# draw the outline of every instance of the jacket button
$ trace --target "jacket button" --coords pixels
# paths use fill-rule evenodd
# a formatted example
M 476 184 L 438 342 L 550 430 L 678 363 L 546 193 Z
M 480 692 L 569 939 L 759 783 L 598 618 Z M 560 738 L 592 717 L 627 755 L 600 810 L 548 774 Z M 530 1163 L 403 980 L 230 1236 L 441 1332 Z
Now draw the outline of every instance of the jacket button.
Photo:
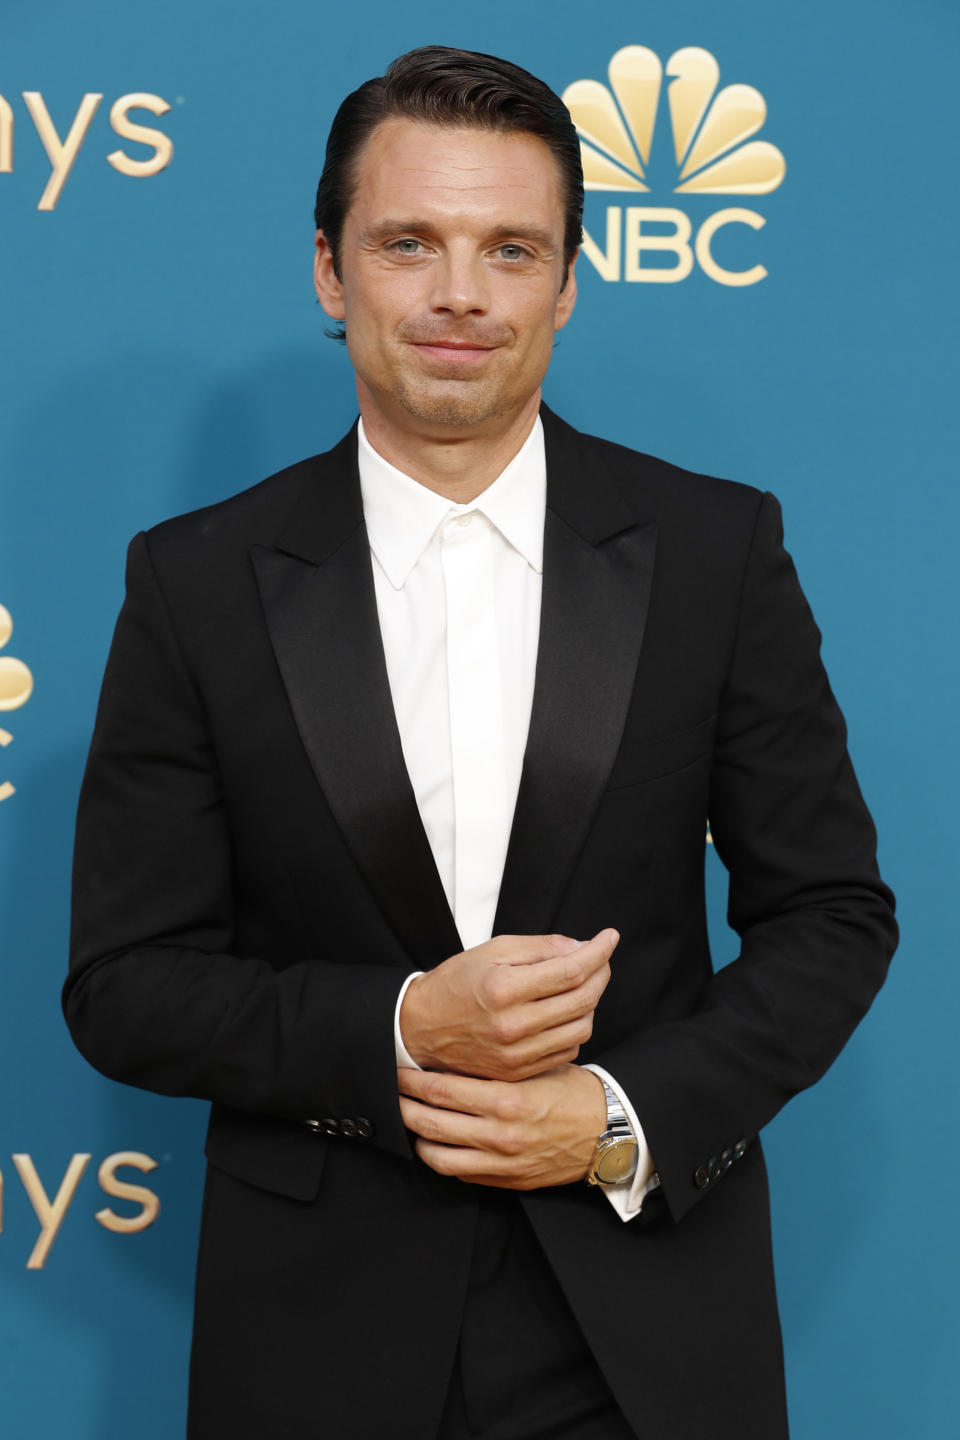
M 356 1121 L 357 1134 L 362 1138 L 370 1138 L 373 1134 L 373 1127 L 370 1121 L 363 1117 L 358 1117 Z
M 357 1135 L 357 1126 L 355 1121 L 350 1118 L 345 1118 L 340 1121 L 340 1133 L 344 1136 L 349 1137 L 353 1137 Z
M 707 1165 L 700 1165 L 694 1173 L 694 1182 L 698 1189 L 704 1189 L 710 1182 L 710 1175 Z

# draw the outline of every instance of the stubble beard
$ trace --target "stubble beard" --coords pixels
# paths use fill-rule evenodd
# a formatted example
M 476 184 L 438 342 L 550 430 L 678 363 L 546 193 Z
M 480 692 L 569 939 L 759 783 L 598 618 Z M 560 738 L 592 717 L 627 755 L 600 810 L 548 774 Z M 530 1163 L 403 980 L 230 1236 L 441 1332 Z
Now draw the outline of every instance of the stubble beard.
M 507 415 L 511 409 L 507 396 L 499 385 L 481 381 L 448 381 L 440 388 L 410 377 L 398 377 L 389 391 L 391 398 L 410 415 L 422 421 L 447 427 L 472 426 Z

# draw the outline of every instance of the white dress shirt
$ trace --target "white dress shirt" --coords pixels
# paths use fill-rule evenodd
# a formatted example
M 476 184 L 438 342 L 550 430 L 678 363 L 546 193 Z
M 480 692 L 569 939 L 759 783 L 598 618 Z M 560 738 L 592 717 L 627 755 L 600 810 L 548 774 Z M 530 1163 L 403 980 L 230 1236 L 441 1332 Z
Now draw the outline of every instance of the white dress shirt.
M 393 467 L 370 446 L 361 420 L 358 433 L 360 482 L 386 666 L 405 762 L 434 859 L 464 947 L 471 948 L 491 938 L 530 720 L 539 632 L 546 495 L 546 465 L 542 425 L 538 417 L 522 448 L 496 480 L 467 506 L 453 503 Z M 603 1188 L 623 1220 L 634 1217 L 653 1182 L 653 1166 L 640 1124 L 627 1096 L 606 1071 L 589 1064 L 619 1097 L 639 1143 L 639 1163 L 634 1180 Z M 398 996 L 394 1026 L 398 1065 L 419 1068 L 404 1046 L 399 1024 L 400 1005 L 414 972 Z

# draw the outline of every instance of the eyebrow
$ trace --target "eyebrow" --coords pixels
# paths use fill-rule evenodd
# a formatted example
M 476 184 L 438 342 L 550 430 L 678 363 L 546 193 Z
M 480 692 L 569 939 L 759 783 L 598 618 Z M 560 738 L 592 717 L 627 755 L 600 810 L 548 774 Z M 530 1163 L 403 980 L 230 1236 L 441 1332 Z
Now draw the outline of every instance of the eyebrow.
M 424 218 L 391 219 L 387 218 L 367 227 L 361 232 L 360 241 L 367 243 L 377 243 L 397 235 L 431 234 L 435 225 Z M 487 236 L 489 242 L 512 240 L 525 240 L 550 252 L 556 252 L 560 247 L 552 234 L 540 227 L 521 224 L 516 226 L 501 225 Z

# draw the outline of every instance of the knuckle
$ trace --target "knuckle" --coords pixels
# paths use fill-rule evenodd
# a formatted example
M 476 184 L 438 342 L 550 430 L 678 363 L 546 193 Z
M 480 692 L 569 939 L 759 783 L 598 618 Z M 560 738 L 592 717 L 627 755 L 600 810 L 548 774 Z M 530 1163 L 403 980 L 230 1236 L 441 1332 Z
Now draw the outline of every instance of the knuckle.
M 513 1081 L 524 1078 L 531 1073 L 531 1061 L 529 1056 L 521 1052 L 514 1052 L 503 1055 L 501 1063 L 506 1079 Z
M 508 1011 L 494 1017 L 491 1023 L 495 1039 L 503 1045 L 511 1045 L 521 1038 L 523 1028 L 521 1019 L 513 1012 Z
M 429 1113 L 422 1117 L 420 1123 L 421 1133 L 424 1138 L 433 1141 L 439 1141 L 441 1138 L 441 1125 L 436 1116 L 431 1113 Z
M 494 1015 L 490 1021 L 490 1030 L 495 1042 L 499 1043 L 506 1043 L 504 1032 L 504 1020 L 502 1016 L 498 1015 Z
M 513 1044 L 522 1039 L 526 1028 L 521 1014 L 511 1011 L 500 1017 L 498 1038 L 505 1044 Z
M 497 1147 L 499 1151 L 509 1157 L 515 1157 L 522 1153 L 524 1146 L 522 1134 L 517 1126 L 510 1124 L 505 1124 L 498 1129 L 497 1136 Z
M 444 1076 L 438 1072 L 429 1072 L 424 1082 L 424 1099 L 430 1104 L 436 1106 L 443 1106 L 449 1097 L 449 1086 Z
M 573 987 L 579 987 L 590 977 L 581 960 L 574 956 L 568 956 L 565 961 L 565 979 Z
M 512 983 L 510 974 L 505 967 L 500 967 L 487 978 L 485 990 L 487 1002 L 495 1009 L 502 1009 L 509 1005 L 512 999 Z
M 494 1106 L 494 1112 L 498 1119 L 506 1123 L 513 1122 L 518 1116 L 520 1112 L 520 1105 L 510 1086 L 505 1086 L 502 1092 L 497 1095 Z

